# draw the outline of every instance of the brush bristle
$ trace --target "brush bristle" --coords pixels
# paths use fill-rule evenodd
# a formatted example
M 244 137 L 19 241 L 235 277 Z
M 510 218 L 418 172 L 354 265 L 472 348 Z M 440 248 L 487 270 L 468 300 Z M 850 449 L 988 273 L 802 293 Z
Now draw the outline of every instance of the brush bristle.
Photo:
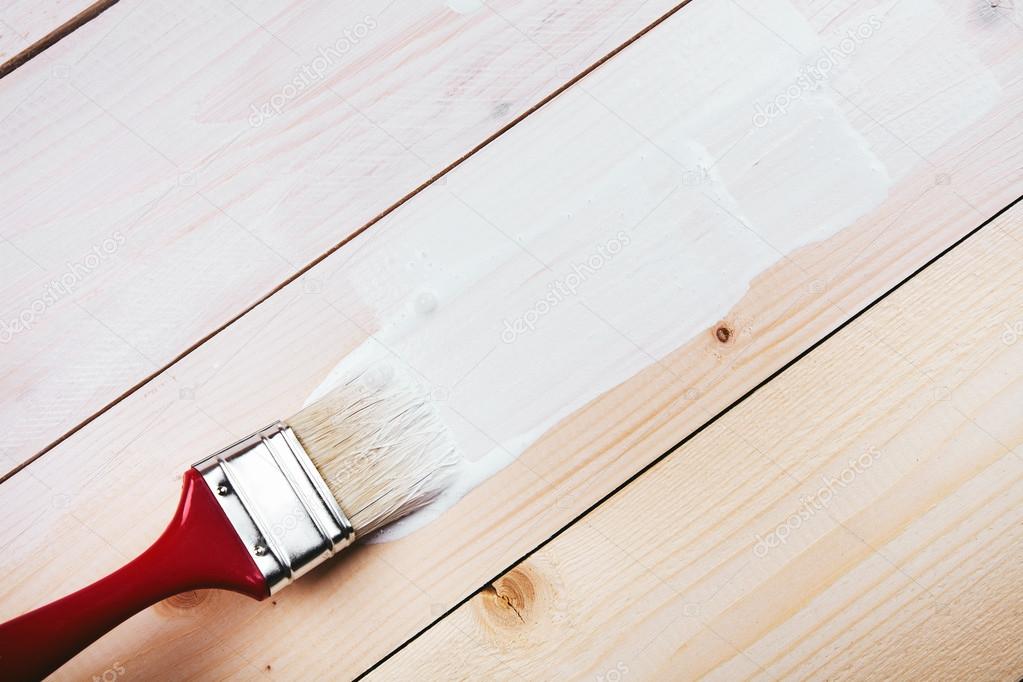
M 346 381 L 286 421 L 293 430 L 340 506 L 353 525 L 357 536 L 364 536 L 426 505 L 446 489 L 457 475 L 458 451 L 427 392 L 412 382 L 391 380 L 385 381 L 363 374 Z

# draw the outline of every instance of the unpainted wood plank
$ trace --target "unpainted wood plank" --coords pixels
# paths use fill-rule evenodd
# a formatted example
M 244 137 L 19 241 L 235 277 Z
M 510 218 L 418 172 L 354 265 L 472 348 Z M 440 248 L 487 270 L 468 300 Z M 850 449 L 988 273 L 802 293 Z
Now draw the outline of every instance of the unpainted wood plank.
M 0 505 L 19 511 L 0 533 L 5 584 L 0 589 L 0 618 L 81 584 L 140 550 L 160 529 L 176 497 L 180 471 L 196 459 L 272 420 L 294 411 L 340 360 L 357 366 L 375 358 L 395 372 L 411 372 L 428 386 L 468 459 L 484 467 L 505 466 L 432 523 L 400 540 L 359 547 L 261 605 L 213 592 L 146 611 L 81 655 L 60 675 L 89 676 L 117 661 L 139 676 L 200 674 L 214 645 L 237 656 L 239 677 L 270 668 L 290 677 L 352 676 L 366 669 L 824 335 L 1013 198 L 1020 184 L 1023 51 L 1011 24 L 979 24 L 956 4 L 896 3 L 870 41 L 844 61 L 842 74 L 761 127 L 752 123 L 759 102 L 771 101 L 799 76 L 809 46 L 823 51 L 870 17 L 875 5 L 846 4 L 842 20 L 780 1 L 765 7 L 786 23 L 766 26 L 751 4 L 694 2 L 241 319 L 0 486 Z M 917 149 L 891 130 L 907 115 L 928 121 L 929 139 Z M 950 108 L 943 97 L 952 85 L 975 88 L 974 109 Z M 874 93 L 906 90 L 898 102 Z M 838 90 L 859 84 L 855 98 Z
M 1018 205 L 914 278 L 483 590 L 383 664 L 365 679 L 641 679 L 1017 680 L 1023 667 L 1019 638 L 1023 614 L 1023 382 L 1023 205 Z
M 0 265 L 0 372 L 7 388 L 0 400 L 0 425 L 8 455 L 0 476 L 40 452 L 224 325 L 294 275 L 674 7 L 677 0 L 571 3 L 553 1 L 420 3 L 320 2 L 127 2 L 114 7 L 4 79 L 0 92 Z

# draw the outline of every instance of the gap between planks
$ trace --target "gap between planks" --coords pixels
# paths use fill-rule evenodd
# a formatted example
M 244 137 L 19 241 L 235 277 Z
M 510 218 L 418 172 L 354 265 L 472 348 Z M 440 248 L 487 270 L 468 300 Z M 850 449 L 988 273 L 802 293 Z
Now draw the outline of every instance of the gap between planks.
M 718 412 L 663 453 L 641 468 L 605 495 L 586 508 L 544 540 L 499 571 L 485 583 L 470 593 L 371 666 L 354 678 L 354 682 L 365 678 L 483 592 L 495 590 L 494 583 L 513 569 L 529 559 L 587 516 L 613 498 L 631 484 L 724 417 L 794 365 L 852 324 L 910 281 L 945 257 L 1023 201 L 1021 195 L 947 247 L 823 336 Z
M 186 348 L 167 362 L 73 426 L 32 456 L 0 475 L 0 485 L 53 449 L 150 382 L 164 373 L 187 356 L 232 325 L 287 286 L 399 208 L 421 192 L 533 114 L 605 63 L 689 4 L 693 0 L 683 0 L 655 20 L 571 78 L 482 141 L 380 212 L 370 220 L 314 258 L 235 315 Z M 53 32 L 54 39 L 6 71 L 0 66 L 0 78 L 118 2 L 120 0 L 104 0 L 75 18 L 75 25 L 64 30 L 72 21 Z M 76 20 L 86 15 L 80 22 Z
M 0 80 L 12 72 L 78 29 L 99 16 L 121 0 L 99 0 L 81 11 L 61 25 L 46 34 L 0 65 Z

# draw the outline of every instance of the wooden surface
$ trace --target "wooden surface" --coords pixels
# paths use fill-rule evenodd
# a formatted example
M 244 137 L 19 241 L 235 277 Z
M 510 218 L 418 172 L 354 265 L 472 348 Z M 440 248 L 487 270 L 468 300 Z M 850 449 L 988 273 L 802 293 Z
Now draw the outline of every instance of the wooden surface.
M 502 575 L 365 679 L 871 679 L 1016 680 L 1023 669 L 1019 632 L 1023 608 L 1023 375 L 1023 205 L 1019 205 L 881 302 L 558 536 Z
M 0 329 L 0 371 L 17 390 L 0 397 L 0 427 L 7 435 L 4 473 L 43 450 L 152 376 L 561 87 L 674 7 L 674 0 L 557 3 L 550 0 L 496 3 L 413 4 L 320 1 L 313 2 L 214 3 L 121 2 L 3 79 L 0 96 L 2 126 L 0 261 L 4 270 L 0 322 L 25 321 L 13 334 Z
M 0 619 L 85 583 L 143 548 L 168 519 L 184 467 L 227 442 L 295 410 L 336 364 L 376 358 L 428 382 L 468 460 L 508 463 L 437 520 L 400 540 L 360 547 L 263 604 L 219 592 L 185 595 L 141 614 L 77 658 L 56 678 L 88 678 L 118 667 L 137 678 L 354 676 L 366 670 L 563 528 L 571 528 L 540 552 L 575 538 L 578 557 L 622 521 L 573 520 L 701 425 L 1020 194 L 1023 178 L 1023 49 L 1015 16 L 947 2 L 730 3 L 695 0 L 334 252 L 328 250 L 502 125 L 415 91 L 433 85 L 459 99 L 462 70 L 421 81 L 445 49 L 411 39 L 453 29 L 450 55 L 474 74 L 493 56 L 489 29 L 514 39 L 494 88 L 523 87 L 503 122 L 570 78 L 556 64 L 584 42 L 601 55 L 616 24 L 578 33 L 566 16 L 589 28 L 600 12 L 565 3 L 488 5 L 469 15 L 394 19 L 404 57 L 375 66 L 371 56 L 392 53 L 366 38 L 365 70 L 345 72 L 427 164 L 365 156 L 358 134 L 346 138 L 322 170 L 316 138 L 344 123 L 314 97 L 258 128 L 249 141 L 212 158 L 250 102 L 239 72 L 272 93 L 299 61 L 256 75 L 265 33 L 229 14 L 222 17 L 146 5 L 86 53 L 112 9 L 73 35 L 64 49 L 84 51 L 78 88 L 110 99 L 114 118 L 40 76 L 62 42 L 2 81 L 13 121 L 9 171 L 58 178 L 11 200 L 3 226 L 10 263 L 4 290 L 38 292 L 47 279 L 20 259 L 33 246 L 56 271 L 123 224 L 124 244 L 81 290 L 47 310 L 42 323 L 3 348 L 5 450 L 9 469 L 51 441 L 56 446 L 0 484 L 0 505 L 13 512 L 0 534 Z M 781 627 L 767 602 L 759 628 L 752 595 L 806 589 L 835 605 L 819 554 L 848 556 L 847 601 L 868 630 L 885 616 L 870 607 L 882 568 L 853 572 L 857 555 L 823 519 L 801 547 L 789 542 L 714 602 L 709 580 L 724 575 L 717 562 L 784 511 L 794 483 L 754 467 L 736 468 L 750 448 L 722 456 L 671 457 L 653 471 L 688 466 L 717 493 L 701 520 L 659 545 L 660 524 L 642 524 L 643 558 L 707 607 L 706 621 L 720 626 L 769 670 L 804 672 L 831 661 L 798 637 L 825 614 Z M 514 671 L 565 622 L 576 636 L 547 660 L 566 677 L 604 675 L 626 659 L 588 660 L 575 649 L 585 637 L 607 637 L 607 651 L 625 651 L 635 630 L 664 633 L 648 663 L 667 666 L 674 650 L 695 671 L 744 672 L 702 625 L 647 616 L 679 608 L 675 594 L 649 577 L 603 601 L 621 615 L 600 630 L 588 626 L 594 602 L 572 600 L 573 589 L 609 595 L 593 568 L 604 561 L 631 572 L 629 552 L 615 547 L 568 570 L 554 554 L 534 601 L 555 605 L 535 630 L 500 618 L 478 646 L 464 621 L 482 598 L 512 603 L 506 578 L 416 641 L 447 641 L 465 677 L 484 677 L 499 649 Z M 891 421 L 827 423 L 828 408 L 855 404 L 847 391 L 820 399 L 820 420 L 847 438 L 898 429 L 905 374 L 870 374 Z M 854 29 L 871 33 L 836 62 L 834 74 L 768 117 L 764 110 Z M 210 208 L 199 190 L 171 187 L 180 200 L 153 202 L 171 179 L 153 147 L 184 169 L 207 160 L 211 193 L 224 199 L 230 219 Z M 315 4 L 254 17 L 311 49 L 320 41 Z M 727 436 L 768 449 L 760 438 L 813 437 L 802 409 L 795 424 L 766 415 Z M 926 625 L 870 647 L 871 655 L 900 665 L 903 651 L 938 647 Z M 91 131 L 65 141 L 54 108 L 11 104 L 38 90 Z M 185 18 L 146 64 L 126 58 L 175 12 Z M 783 453 L 798 481 L 843 456 L 803 450 Z M 649 3 L 615 11 L 630 36 L 661 15 Z M 831 512 L 845 522 L 888 494 L 871 487 Z M 208 340 L 204 336 L 325 253 L 326 257 Z M 213 81 L 158 79 L 186 57 Z M 361 161 L 331 193 L 329 167 L 343 157 Z M 181 82 L 197 89 L 180 101 L 209 103 L 201 117 L 169 98 Z M 673 490 L 656 513 L 692 514 L 694 507 Z M 380 676 L 425 654 L 416 642 L 377 671 Z M 130 95 L 117 86 L 117 68 L 148 76 Z M 297 167 L 322 184 L 315 192 L 278 174 Z M 106 187 L 113 159 L 124 161 L 131 184 Z M 582 281 L 553 305 L 539 305 L 573 273 Z M 978 301 L 991 294 L 976 268 L 964 266 Z M 932 497 L 965 514 L 952 487 L 937 487 Z M 55 239 L 77 220 L 86 226 L 81 241 Z M 133 391 L 132 385 L 194 344 L 191 351 Z M 950 562 L 971 567 L 966 545 L 950 547 Z M 890 526 L 866 519 L 881 545 Z M 706 552 L 679 568 L 685 546 Z M 105 158 L 103 139 L 128 140 Z M 823 380 L 812 356 L 802 377 Z M 594 512 L 613 514 L 625 491 Z M 904 340 L 918 354 L 930 348 L 917 337 Z M 916 506 L 889 501 L 912 521 Z M 626 491 L 660 478 L 650 472 Z

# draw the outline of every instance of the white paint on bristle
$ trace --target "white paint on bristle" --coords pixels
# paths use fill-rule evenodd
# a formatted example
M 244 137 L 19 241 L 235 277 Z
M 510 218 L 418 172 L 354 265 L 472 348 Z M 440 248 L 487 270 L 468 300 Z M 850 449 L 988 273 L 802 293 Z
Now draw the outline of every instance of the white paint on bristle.
M 423 507 L 450 487 L 461 457 L 429 394 L 413 383 L 394 376 L 383 376 L 368 369 L 340 379 L 333 390 L 308 405 L 287 420 L 359 536 L 370 535 L 378 529 Z
M 424 381 L 398 359 L 375 337 L 361 345 L 336 366 L 306 400 L 304 406 L 308 406 L 336 388 L 347 384 L 355 380 L 370 385 L 375 393 L 394 396 L 420 395 L 425 404 L 433 403 L 439 421 L 443 422 L 445 409 L 442 400 L 434 400 L 433 391 Z M 360 540 L 370 543 L 383 542 L 400 538 L 424 526 L 438 517 L 474 488 L 514 461 L 545 429 L 535 432 L 495 447 L 481 457 L 468 459 L 463 456 L 452 431 L 448 433 L 459 456 L 457 469 L 450 477 L 450 483 L 445 491 L 425 507 Z M 391 334 L 401 325 L 389 327 Z

